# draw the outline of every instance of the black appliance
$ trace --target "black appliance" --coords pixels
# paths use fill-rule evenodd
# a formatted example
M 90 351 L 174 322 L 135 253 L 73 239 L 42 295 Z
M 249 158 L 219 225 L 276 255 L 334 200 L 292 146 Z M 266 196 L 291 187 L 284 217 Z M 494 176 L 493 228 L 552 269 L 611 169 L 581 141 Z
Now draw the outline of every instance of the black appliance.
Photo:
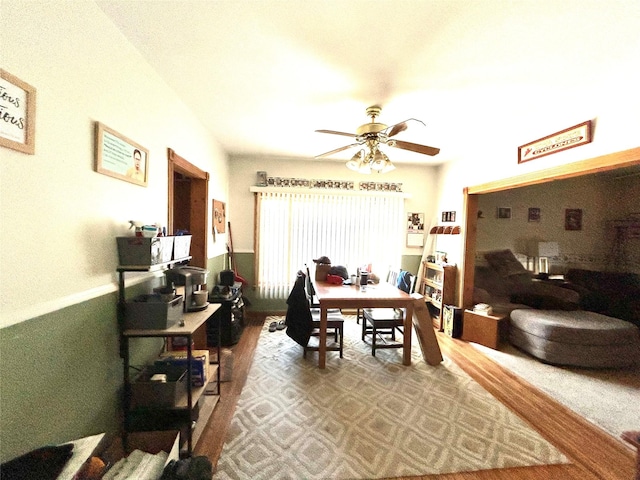
M 230 287 L 234 286 L 235 280 L 235 274 L 233 270 L 224 270 L 219 273 L 220 281 L 220 285 L 223 286 L 228 286 Z
M 232 286 L 222 285 L 216 285 L 212 290 L 209 296 L 209 303 L 220 303 L 222 305 L 211 317 L 213 321 L 207 321 L 207 347 L 218 347 L 218 338 L 220 339 L 220 346 L 229 346 L 234 345 L 239 341 L 244 325 L 244 303 L 242 298 L 241 283 L 237 282 Z M 218 325 L 220 330 L 218 337 Z

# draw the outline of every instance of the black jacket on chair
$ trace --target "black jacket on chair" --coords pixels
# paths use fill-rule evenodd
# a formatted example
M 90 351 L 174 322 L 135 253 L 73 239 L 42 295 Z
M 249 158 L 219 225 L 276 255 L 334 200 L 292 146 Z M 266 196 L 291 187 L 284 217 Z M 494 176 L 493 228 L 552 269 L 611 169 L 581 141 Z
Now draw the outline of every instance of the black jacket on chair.
M 286 333 L 290 337 L 297 343 L 303 347 L 307 345 L 313 329 L 312 318 L 305 289 L 305 275 L 299 272 L 292 290 L 287 300 L 288 305 L 285 322 L 287 327 Z

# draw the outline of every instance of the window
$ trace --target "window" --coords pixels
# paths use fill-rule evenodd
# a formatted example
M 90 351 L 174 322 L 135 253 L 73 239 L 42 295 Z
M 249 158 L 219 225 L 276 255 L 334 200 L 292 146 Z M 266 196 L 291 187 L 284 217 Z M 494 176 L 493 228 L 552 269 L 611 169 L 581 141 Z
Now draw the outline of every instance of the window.
M 318 193 L 261 192 L 258 194 L 257 220 L 257 283 L 262 297 L 269 298 L 281 298 L 287 296 L 294 281 L 296 273 L 307 264 L 313 273 L 313 259 L 325 255 L 329 257 L 334 265 L 344 265 L 350 273 L 355 273 L 358 266 L 371 263 L 375 272 L 385 275 L 390 266 L 397 268 L 400 264 L 404 233 L 404 198 L 399 195 L 390 195 Z

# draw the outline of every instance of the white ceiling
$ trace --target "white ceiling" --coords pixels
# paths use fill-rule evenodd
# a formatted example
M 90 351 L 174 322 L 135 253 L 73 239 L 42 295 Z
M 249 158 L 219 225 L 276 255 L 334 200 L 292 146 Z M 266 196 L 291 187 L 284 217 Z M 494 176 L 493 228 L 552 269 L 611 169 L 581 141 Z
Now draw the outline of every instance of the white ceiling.
M 136 0 L 97 0 L 98 5 L 209 129 L 229 155 L 255 155 L 308 158 L 352 142 L 349 138 L 313 132 L 318 128 L 351 132 L 370 119 L 365 114 L 366 107 L 378 103 L 384 108 L 378 121 L 390 125 L 413 117 L 422 120 L 427 126 L 415 122 L 396 138 L 441 148 L 435 158 L 390 148 L 387 153 L 394 162 L 440 163 L 467 156 L 501 131 L 515 146 L 597 116 L 597 93 L 610 86 L 611 77 L 627 69 L 629 52 L 640 52 L 638 34 L 640 3 L 636 0 L 310 0 Z M 332 158 L 350 158 L 356 151 L 349 150 Z

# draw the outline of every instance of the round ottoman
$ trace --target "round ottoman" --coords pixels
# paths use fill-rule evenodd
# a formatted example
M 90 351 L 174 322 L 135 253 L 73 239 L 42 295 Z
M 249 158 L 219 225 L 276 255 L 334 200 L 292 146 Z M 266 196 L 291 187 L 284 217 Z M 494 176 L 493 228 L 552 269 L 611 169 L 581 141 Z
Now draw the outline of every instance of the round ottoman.
M 633 324 L 629 322 L 588 311 L 575 311 L 516 309 L 511 312 L 510 318 L 509 337 L 512 344 L 546 363 L 562 365 L 597 368 L 616 368 L 634 365 L 640 362 L 640 330 Z

